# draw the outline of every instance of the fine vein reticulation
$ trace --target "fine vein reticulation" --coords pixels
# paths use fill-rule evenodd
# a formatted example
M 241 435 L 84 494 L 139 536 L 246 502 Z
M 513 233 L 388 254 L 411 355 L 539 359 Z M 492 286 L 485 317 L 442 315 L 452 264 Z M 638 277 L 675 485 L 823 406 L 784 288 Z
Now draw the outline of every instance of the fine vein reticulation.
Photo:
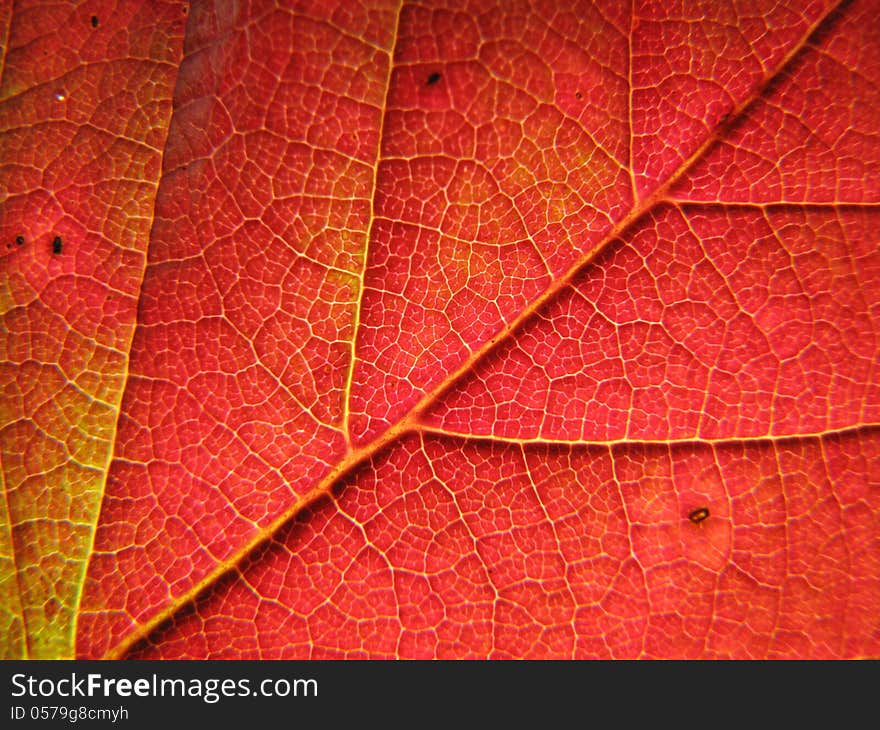
M 19 500 L 45 470 L 38 462 L 9 464 L 8 455 L 26 451 L 53 389 L 20 373 L 30 363 L 62 362 L 8 348 L 9 378 L 21 404 L 3 418 L 6 519 L 10 626 L 25 617 L 8 653 L 95 656 L 329 657 L 858 656 L 877 654 L 877 461 L 876 210 L 878 40 L 868 2 L 740 15 L 722 3 L 673 15 L 652 6 L 515 7 L 329 6 L 308 14 L 258 7 L 223 16 L 196 3 L 189 9 L 167 132 L 157 169 L 147 255 L 134 319 L 114 318 L 128 362 L 105 418 L 114 420 L 104 451 L 97 449 L 102 501 L 85 509 L 83 546 L 71 552 L 69 536 L 28 556 L 32 537 Z M 43 256 L 7 252 L 7 316 L 42 322 L 22 291 L 46 292 L 61 276 Z M 48 583 L 57 570 L 40 564 L 60 549 L 67 594 Z M 37 83 L 20 73 L 14 84 L 58 96 L 59 78 Z M 26 104 L 7 92 L 7 130 Z M 182 29 L 178 5 L 168 4 L 165 28 Z M 88 237 L 64 230 L 65 251 Z M 4 210 L 3 231 L 22 220 Z M 72 524 L 62 504 L 57 524 Z

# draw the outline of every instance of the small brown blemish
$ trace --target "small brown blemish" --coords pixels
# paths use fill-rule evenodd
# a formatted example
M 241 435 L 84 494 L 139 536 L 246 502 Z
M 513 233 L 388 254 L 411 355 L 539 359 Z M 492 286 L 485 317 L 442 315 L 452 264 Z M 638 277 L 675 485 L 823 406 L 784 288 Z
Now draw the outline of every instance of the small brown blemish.
M 433 72 L 427 77 L 426 84 L 429 86 L 435 85 L 441 78 L 441 73 L 437 72 Z
M 579 90 L 575 95 L 576 99 L 578 99 L 578 100 L 582 99 L 582 94 Z
M 17 235 L 15 239 L 15 241 L 16 245 L 20 246 L 24 244 L 25 240 L 23 236 L 21 235 Z
M 52 248 L 53 254 L 58 255 L 62 253 L 63 242 L 60 236 L 55 236 L 52 243 Z
M 710 515 L 709 509 L 706 507 L 701 507 L 696 509 L 695 509 L 689 513 L 688 518 L 692 523 L 697 524 L 702 522 L 707 519 Z
M 99 24 L 99 20 L 97 16 L 93 15 L 91 17 L 91 24 L 93 28 L 97 28 Z

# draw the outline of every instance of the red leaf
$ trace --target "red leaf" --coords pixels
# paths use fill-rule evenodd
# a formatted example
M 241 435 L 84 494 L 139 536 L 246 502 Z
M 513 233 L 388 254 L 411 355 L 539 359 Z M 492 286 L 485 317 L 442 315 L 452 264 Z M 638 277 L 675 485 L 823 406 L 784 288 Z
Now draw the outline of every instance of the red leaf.
M 194 2 L 188 16 L 166 140 L 136 117 L 112 139 L 134 139 L 163 154 L 132 341 L 133 308 L 114 309 L 102 294 L 123 268 L 78 269 L 53 297 L 53 255 L 11 245 L 4 260 L 9 365 L 2 446 L 9 515 L 0 514 L 0 569 L 19 579 L 3 605 L 31 655 L 38 616 L 54 595 L 66 607 L 51 624 L 58 637 L 43 654 L 65 655 L 75 627 L 77 654 L 98 657 L 854 657 L 880 654 L 880 389 L 878 383 L 880 260 L 880 36 L 877 1 L 744 10 L 733 4 L 602 4 L 363 7 L 322 2 L 280 10 L 256 4 L 215 11 Z M 26 180 L 4 199 L 1 230 L 7 239 L 69 182 L 48 175 L 33 133 L 15 131 L 44 117 L 22 94 L 52 94 L 46 79 L 84 71 L 93 54 L 109 63 L 106 82 L 84 98 L 71 133 L 91 134 L 105 102 L 151 77 L 126 57 L 153 57 L 138 45 L 94 47 L 51 35 L 58 69 L 37 77 L 39 26 L 24 12 L 12 18 L 7 65 L 16 86 L 0 100 L 5 145 L 20 137 L 3 180 Z M 114 331 L 129 363 L 91 371 L 124 375 L 104 419 L 119 412 L 101 505 L 76 497 L 86 544 L 48 530 L 23 498 L 60 480 L 44 465 L 69 469 L 76 459 L 41 436 L 77 410 L 58 396 L 75 378 L 60 364 L 84 345 L 65 341 L 57 320 L 98 341 Z M 108 252 L 118 248 L 121 178 L 151 180 L 149 170 L 100 166 L 65 144 L 61 170 L 84 186 L 106 178 L 117 199 L 107 206 L 70 206 L 83 230 L 102 230 Z M 66 577 L 65 591 L 26 576 L 54 550 L 89 564 L 87 577 Z M 51 327 L 46 352 L 29 352 L 28 332 Z M 81 427 L 95 440 L 104 422 L 89 415 Z M 66 502 L 44 513 L 62 525 Z M 56 547 L 27 551 L 34 538 Z M 28 301 L 24 280 L 42 296 Z

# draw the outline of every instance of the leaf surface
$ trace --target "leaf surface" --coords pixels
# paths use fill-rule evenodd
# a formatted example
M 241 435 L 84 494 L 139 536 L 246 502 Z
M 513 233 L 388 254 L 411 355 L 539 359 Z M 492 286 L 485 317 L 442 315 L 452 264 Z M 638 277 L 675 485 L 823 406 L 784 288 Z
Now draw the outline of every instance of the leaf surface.
M 0 380 L 3 392 L 0 419 L 0 449 L 5 502 L 0 509 L 0 620 L 4 657 L 49 658 L 72 655 L 79 602 L 104 488 L 137 313 L 137 306 L 181 47 L 185 20 L 178 3 L 93 3 L 82 9 L 67 4 L 37 3 L 13 11 L 5 2 L 0 17 L 4 43 L 0 104 L 0 248 L 2 275 L 0 294 Z
M 76 9 L 77 34 L 47 32 L 41 8 L 10 14 L 2 84 L 3 162 L 4 388 L 0 582 L 7 655 L 123 657 L 854 657 L 880 652 L 880 391 L 879 384 L 880 38 L 874 1 L 787 8 L 735 3 L 514 3 L 225 5 L 159 6 L 93 26 L 91 6 Z M 77 113 L 55 110 L 59 74 L 83 80 Z M 38 63 L 40 43 L 56 50 L 57 70 Z M 52 130 L 53 148 L 34 133 L 41 124 Z M 105 31 L 113 44 L 79 40 Z M 56 255 L 50 243 L 61 230 L 65 249 Z

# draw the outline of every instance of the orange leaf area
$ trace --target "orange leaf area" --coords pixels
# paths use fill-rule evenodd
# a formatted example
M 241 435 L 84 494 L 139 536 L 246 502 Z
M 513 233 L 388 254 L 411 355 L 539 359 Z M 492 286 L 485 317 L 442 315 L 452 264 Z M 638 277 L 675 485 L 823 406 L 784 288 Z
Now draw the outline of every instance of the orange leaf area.
M 176 3 L 131 3 L 91 3 L 103 22 L 95 29 L 88 14 L 65 3 L 37 3 L 7 12 L 4 25 L 0 90 L 0 324 L 0 451 L 5 504 L 0 510 L 0 634 L 3 657 L 53 658 L 72 655 L 78 607 L 112 451 L 120 399 L 126 383 L 128 353 L 136 323 L 138 300 L 175 79 L 185 22 Z
M 131 658 L 842 658 L 880 655 L 880 34 L 878 0 L 836 4 L 592 2 L 340 2 L 269 3 L 85 3 L 72 9 L 36 2 L 6 14 L 0 100 L 0 228 L 3 392 L 0 439 L 5 500 L 0 505 L 0 635 L 5 656 Z

